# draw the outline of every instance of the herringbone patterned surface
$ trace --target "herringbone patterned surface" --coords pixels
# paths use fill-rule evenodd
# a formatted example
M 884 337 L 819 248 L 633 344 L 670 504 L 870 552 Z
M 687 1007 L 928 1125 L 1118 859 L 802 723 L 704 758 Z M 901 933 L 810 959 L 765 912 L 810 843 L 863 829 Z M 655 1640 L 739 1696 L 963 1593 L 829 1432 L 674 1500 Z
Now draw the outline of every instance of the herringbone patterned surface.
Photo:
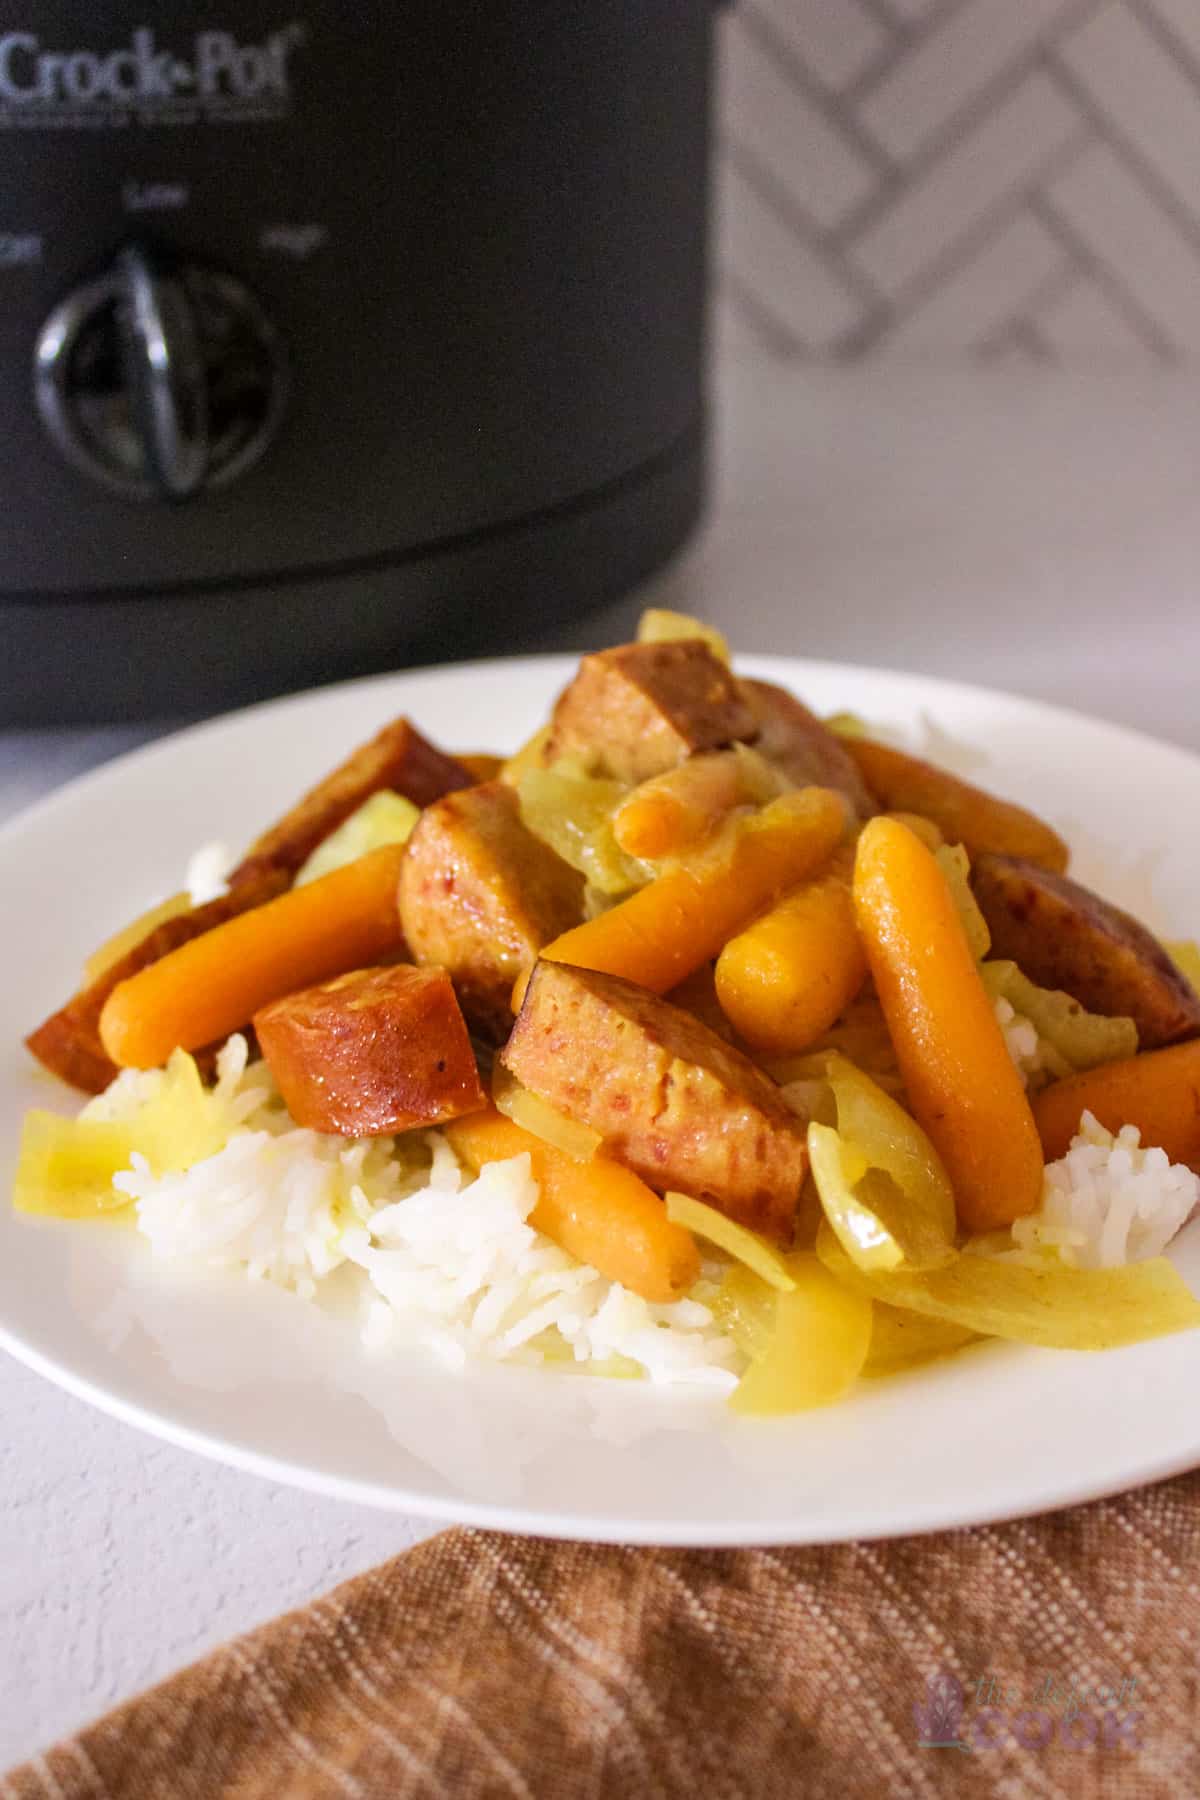
M 872 353 L 1116 362 L 1169 360 L 1200 352 L 1200 0 L 739 0 L 721 22 L 721 153 L 718 165 L 718 328 L 723 336 L 790 352 L 844 359 Z

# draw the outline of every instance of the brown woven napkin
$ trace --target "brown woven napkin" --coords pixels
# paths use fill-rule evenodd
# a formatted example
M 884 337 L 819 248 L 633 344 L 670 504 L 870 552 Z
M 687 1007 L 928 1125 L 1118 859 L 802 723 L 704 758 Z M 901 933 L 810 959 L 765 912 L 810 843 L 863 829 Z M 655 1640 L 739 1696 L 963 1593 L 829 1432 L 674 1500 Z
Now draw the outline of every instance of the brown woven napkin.
M 1024 1523 L 882 1543 L 780 1551 L 653 1551 L 551 1543 L 455 1529 L 223 1649 L 11 1774 L 0 1790 L 10 1800 L 254 1800 L 284 1796 L 476 1797 L 679 1796 L 697 1800 L 844 1795 L 1169 1796 L 1200 1794 L 1196 1641 L 1200 1615 L 1200 1472 L 1132 1495 Z

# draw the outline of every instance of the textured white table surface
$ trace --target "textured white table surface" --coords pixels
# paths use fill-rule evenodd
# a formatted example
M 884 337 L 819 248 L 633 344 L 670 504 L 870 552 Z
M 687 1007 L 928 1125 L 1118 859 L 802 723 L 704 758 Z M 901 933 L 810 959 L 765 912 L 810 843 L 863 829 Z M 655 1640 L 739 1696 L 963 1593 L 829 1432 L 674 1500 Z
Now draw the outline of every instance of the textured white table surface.
M 744 647 L 926 670 L 1052 699 L 1200 748 L 1195 686 L 1200 652 L 1200 505 L 1195 472 L 1200 423 L 1200 380 L 1172 371 L 1126 378 L 1003 371 L 814 374 L 743 362 L 726 367 L 719 401 L 721 464 L 710 526 L 655 590 L 656 600 L 707 614 Z M 91 1411 L 6 1358 L 0 1362 L 0 1768 L 213 1646 L 412 1543 L 429 1529 L 423 1523 L 312 1497 L 194 1458 Z M 14 812 L 75 773 L 146 738 L 144 727 L 90 732 L 0 733 L 0 817 Z M 641 599 L 569 628 L 546 629 L 545 648 L 585 647 L 626 633 Z

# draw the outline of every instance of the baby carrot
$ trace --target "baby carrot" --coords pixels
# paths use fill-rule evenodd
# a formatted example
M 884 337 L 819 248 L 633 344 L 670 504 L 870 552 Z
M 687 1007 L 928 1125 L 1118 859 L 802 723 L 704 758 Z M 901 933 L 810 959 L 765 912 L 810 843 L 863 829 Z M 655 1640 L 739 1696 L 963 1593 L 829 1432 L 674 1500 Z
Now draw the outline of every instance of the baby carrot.
M 720 951 L 730 937 L 828 858 L 846 828 L 845 798 L 830 789 L 811 787 L 781 795 L 758 813 L 732 824 L 726 836 L 691 866 L 673 868 L 596 918 L 561 935 L 541 951 L 544 958 L 623 977 L 663 994 Z M 528 974 L 517 982 L 513 1005 L 519 1008 Z
M 863 985 L 868 969 L 857 924 L 849 877 L 849 859 L 839 852 L 828 873 L 787 893 L 777 905 L 728 942 L 717 960 L 715 971 L 716 992 L 722 1011 L 743 1039 L 755 1050 L 776 1056 L 796 1054 L 808 1048 L 839 1018 Z
M 960 1221 L 973 1232 L 1002 1227 L 1037 1207 L 1042 1185 L 1043 1155 L 1030 1106 L 980 976 L 946 881 L 933 855 L 904 824 L 879 816 L 865 826 L 858 842 L 853 885 L 855 905 L 868 959 L 913 1112 L 943 1159 L 954 1187 Z
M 678 854 L 706 836 L 734 806 L 751 797 L 747 792 L 742 764 L 737 754 L 728 750 L 691 756 L 678 766 L 637 786 L 613 813 L 613 831 L 619 846 L 627 855 L 651 860 Z
M 1139 1127 L 1143 1145 L 1163 1147 L 1172 1162 L 1195 1164 L 1200 1160 L 1200 1038 L 1177 1045 L 1144 1053 L 1066 1077 L 1043 1090 L 1032 1105 L 1047 1161 L 1064 1155 L 1079 1127 L 1081 1114 L 1086 1108 L 1113 1134 L 1127 1123 Z
M 474 1169 L 528 1152 L 540 1196 L 529 1221 L 566 1251 L 651 1302 L 665 1303 L 678 1299 L 700 1275 L 700 1258 L 690 1232 L 669 1220 L 663 1200 L 629 1170 L 600 1156 L 582 1164 L 492 1110 L 453 1121 L 442 1129 L 458 1155 Z
M 971 855 L 984 851 L 1001 852 L 1022 857 L 1061 874 L 1066 870 L 1069 856 L 1068 845 L 1049 826 L 1022 807 L 995 797 L 928 762 L 867 738 L 845 738 L 842 743 L 856 763 L 866 783 L 884 810 L 913 812 L 933 822 L 948 843 L 962 843 Z
M 402 942 L 396 885 L 405 846 L 391 844 L 213 928 L 117 985 L 104 1004 L 99 1027 L 104 1050 L 119 1066 L 148 1068 L 162 1065 L 175 1047 L 196 1050 L 242 1027 L 260 1007 L 291 992 L 375 962 L 399 948 Z

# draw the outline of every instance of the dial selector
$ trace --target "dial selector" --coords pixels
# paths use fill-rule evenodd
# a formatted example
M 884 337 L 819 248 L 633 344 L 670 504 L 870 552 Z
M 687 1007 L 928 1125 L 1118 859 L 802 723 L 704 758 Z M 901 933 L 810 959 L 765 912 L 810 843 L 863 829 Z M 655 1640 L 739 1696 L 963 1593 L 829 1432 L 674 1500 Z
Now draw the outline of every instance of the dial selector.
M 245 285 L 228 274 L 184 260 L 170 260 L 133 243 L 122 249 L 102 272 L 67 295 L 46 320 L 36 343 L 34 375 L 37 407 L 51 439 L 72 464 L 104 486 L 131 497 L 180 501 L 235 479 L 261 457 L 278 426 L 286 398 L 287 370 L 279 338 L 259 302 Z

